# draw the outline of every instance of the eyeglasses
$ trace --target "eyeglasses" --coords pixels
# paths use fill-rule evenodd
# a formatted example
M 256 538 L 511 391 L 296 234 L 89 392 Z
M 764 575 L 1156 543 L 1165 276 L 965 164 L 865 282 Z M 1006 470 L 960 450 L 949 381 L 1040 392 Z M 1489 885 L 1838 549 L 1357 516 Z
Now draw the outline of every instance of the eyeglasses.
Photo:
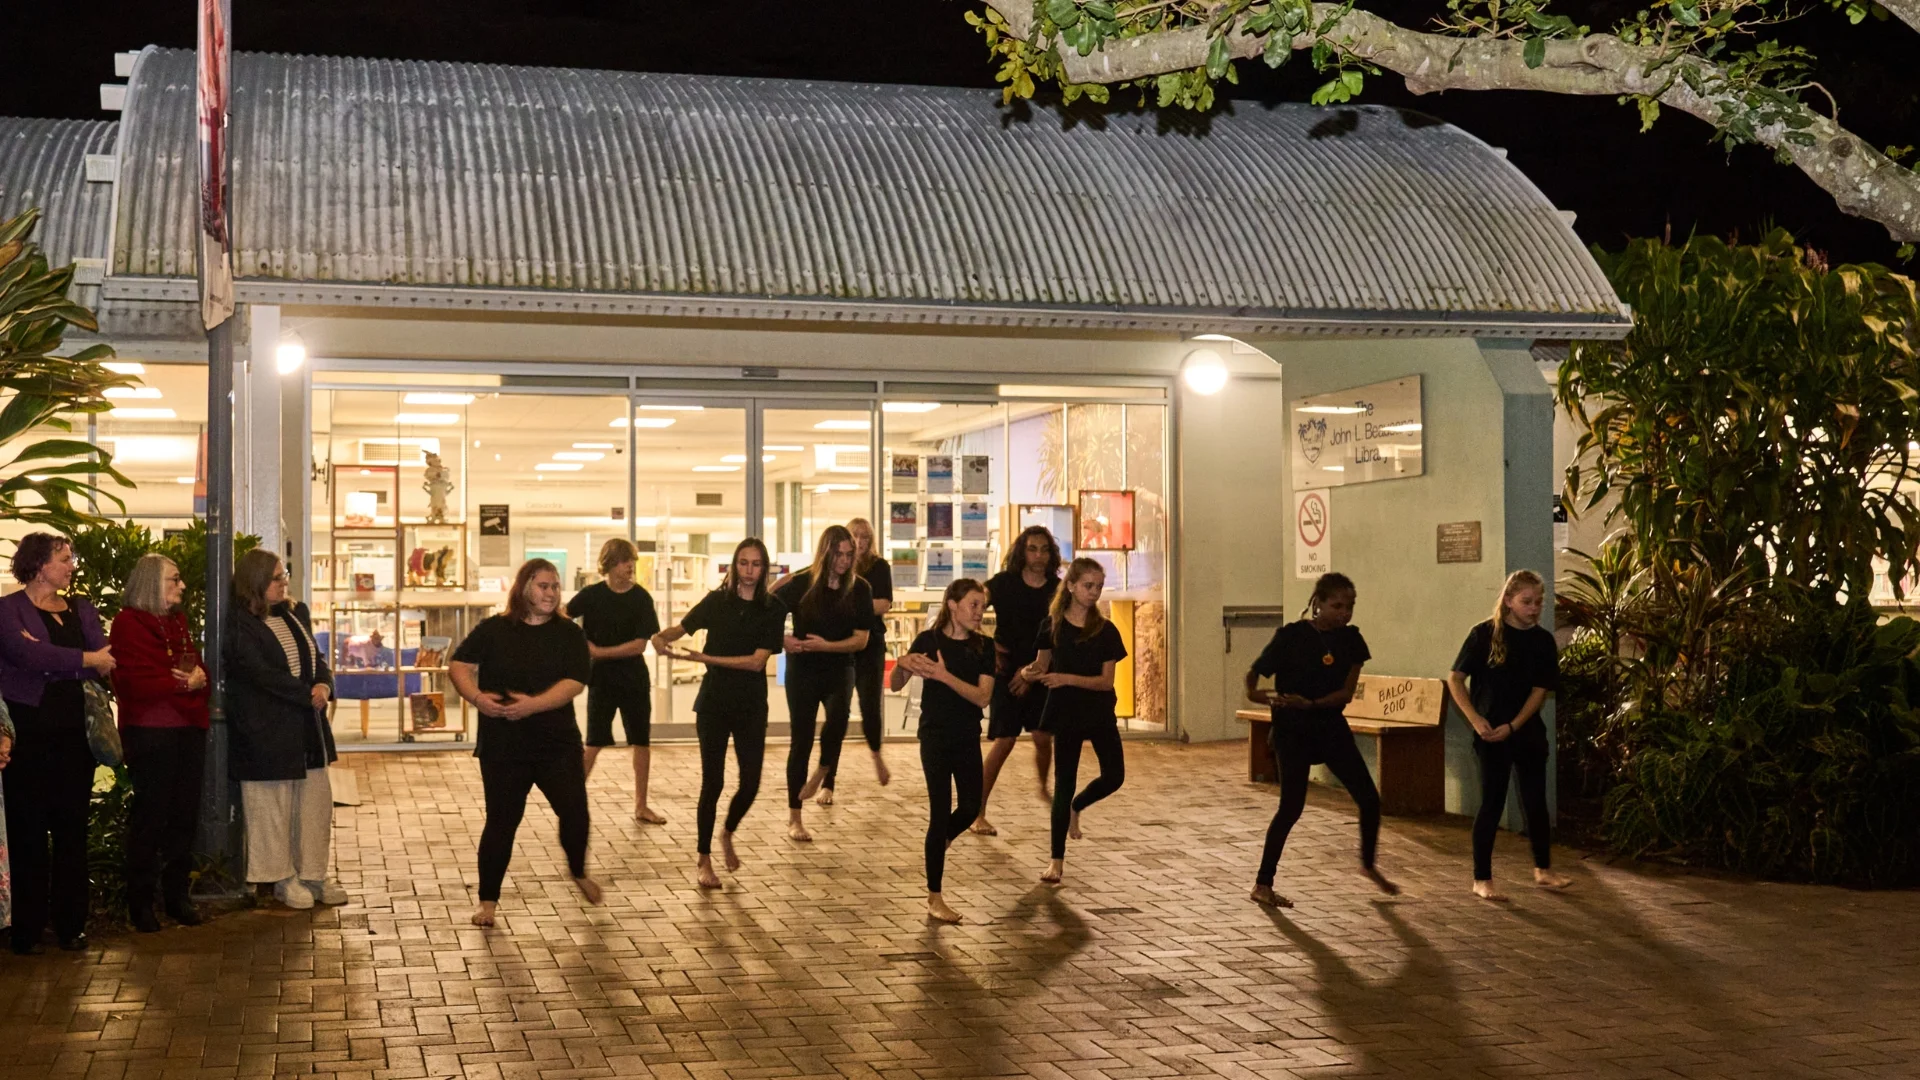
M 281 583 L 287 583 L 290 579 L 288 573 L 281 572 L 274 575 L 271 579 L 272 582 Z

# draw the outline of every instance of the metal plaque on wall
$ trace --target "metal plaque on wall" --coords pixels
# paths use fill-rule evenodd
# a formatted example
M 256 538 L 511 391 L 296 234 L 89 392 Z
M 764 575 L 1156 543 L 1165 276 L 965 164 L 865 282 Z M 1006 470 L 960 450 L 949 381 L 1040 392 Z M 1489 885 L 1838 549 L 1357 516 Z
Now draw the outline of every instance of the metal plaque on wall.
M 1424 467 L 1422 377 L 1408 377 L 1294 400 L 1290 406 L 1294 489 L 1322 488 L 1423 475 Z
M 1437 562 L 1442 563 L 1477 563 L 1482 561 L 1482 526 L 1480 521 L 1445 523 L 1437 525 Z

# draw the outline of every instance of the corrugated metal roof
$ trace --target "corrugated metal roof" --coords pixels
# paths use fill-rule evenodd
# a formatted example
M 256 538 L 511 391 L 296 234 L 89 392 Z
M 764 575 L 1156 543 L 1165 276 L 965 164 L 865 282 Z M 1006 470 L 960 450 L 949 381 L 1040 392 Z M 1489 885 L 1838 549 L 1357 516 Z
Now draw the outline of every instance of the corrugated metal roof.
M 0 220 L 6 220 L 33 206 L 45 211 L 34 236 L 53 266 L 62 266 L 77 258 L 100 259 L 106 258 L 113 184 L 86 181 L 85 159 L 88 154 L 111 154 L 119 124 L 115 122 L 0 118 Z
M 1015 117 L 994 92 L 419 62 L 239 54 L 234 59 L 232 140 L 237 274 L 280 298 L 307 293 L 355 302 L 474 306 L 465 290 L 512 296 L 521 310 L 564 294 L 613 311 L 595 297 L 662 297 L 687 314 L 687 300 L 791 302 L 853 318 L 993 309 L 1014 325 L 1073 315 L 1083 326 L 1146 312 L 1283 324 L 1312 319 L 1591 323 L 1603 334 L 1624 321 L 1621 305 L 1582 245 L 1537 189 L 1495 150 L 1458 129 L 1390 109 L 1235 106 L 1196 134 L 1163 130 L 1152 115 L 1125 113 L 1071 123 L 1044 109 Z M 149 48 L 137 64 L 129 93 L 112 272 L 118 276 L 191 276 L 195 171 L 192 53 Z

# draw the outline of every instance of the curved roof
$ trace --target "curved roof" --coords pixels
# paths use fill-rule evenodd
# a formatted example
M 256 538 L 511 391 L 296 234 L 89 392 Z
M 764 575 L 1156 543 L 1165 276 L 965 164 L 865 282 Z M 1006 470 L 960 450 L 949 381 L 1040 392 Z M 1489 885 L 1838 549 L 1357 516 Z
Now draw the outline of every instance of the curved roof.
M 1258 331 L 1400 326 L 1420 332 L 1616 336 L 1627 322 L 1619 301 L 1566 221 L 1504 156 L 1459 129 L 1391 109 L 1237 106 L 1198 135 L 1161 130 L 1152 114 L 1125 113 L 1074 123 L 1044 109 L 1015 118 L 995 92 L 244 53 L 234 56 L 232 137 L 235 256 L 241 299 L 646 313 Z M 148 48 L 137 63 L 128 96 L 112 263 L 124 296 L 164 296 L 139 278 L 185 278 L 193 273 L 195 160 L 192 53 Z
M 7 220 L 33 206 L 45 211 L 34 235 L 52 266 L 62 266 L 78 258 L 105 259 L 114 185 L 86 181 L 85 156 L 113 153 L 117 122 L 28 119 L 0 117 L 0 220 Z

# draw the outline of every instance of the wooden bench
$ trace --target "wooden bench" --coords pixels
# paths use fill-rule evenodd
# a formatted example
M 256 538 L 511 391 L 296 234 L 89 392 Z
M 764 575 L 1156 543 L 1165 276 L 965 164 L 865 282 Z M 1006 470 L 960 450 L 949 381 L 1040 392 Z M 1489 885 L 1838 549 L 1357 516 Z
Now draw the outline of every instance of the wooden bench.
M 1374 739 L 1376 773 L 1383 813 L 1400 815 L 1444 812 L 1445 808 L 1445 755 L 1442 723 L 1447 702 L 1447 683 L 1439 679 L 1364 674 L 1344 714 L 1354 735 Z M 1268 709 L 1242 708 L 1234 716 L 1249 725 L 1249 774 L 1255 783 L 1277 780 L 1275 760 L 1268 742 L 1271 719 Z

